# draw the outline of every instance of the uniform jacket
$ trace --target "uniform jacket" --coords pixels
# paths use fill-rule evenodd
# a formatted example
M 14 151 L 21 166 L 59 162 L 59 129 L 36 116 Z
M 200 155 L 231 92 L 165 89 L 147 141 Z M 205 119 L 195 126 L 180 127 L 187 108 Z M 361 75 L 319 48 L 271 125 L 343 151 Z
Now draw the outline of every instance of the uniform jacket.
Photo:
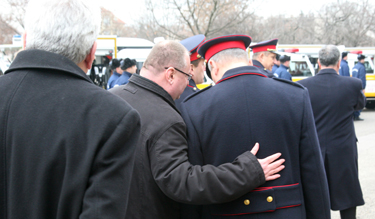
M 107 85 L 107 90 L 111 89 L 111 87 L 112 89 L 114 85 L 116 81 L 116 80 L 122 75 L 118 73 L 114 70 L 113 69 L 113 73 L 109 79 Z
M 195 83 L 193 79 L 189 80 L 189 84 L 186 87 L 183 93 L 181 94 L 179 99 L 175 100 L 175 104 L 178 110 L 179 109 L 180 111 L 180 106 L 182 101 L 187 97 L 192 94 L 193 94 L 200 90 L 197 88 Z
M 342 76 L 349 76 L 350 78 L 350 74 L 349 70 L 348 63 L 346 60 L 342 59 L 340 65 L 339 74 Z
M 282 64 L 280 64 L 280 67 L 276 70 L 275 74 L 279 76 L 277 77 L 283 79 L 287 80 L 292 81 L 292 79 L 291 75 L 288 71 L 287 72 L 288 68 Z
M 132 75 L 132 74 L 126 71 L 123 71 L 122 75 L 114 82 L 114 86 L 116 86 L 123 85 L 128 83 L 129 79 Z
M 294 219 L 314 218 L 319 219 L 330 218 L 328 188 L 308 93 L 306 89 L 296 83 L 278 79 L 270 79 L 263 75 L 255 66 L 245 66 L 229 70 L 215 86 L 202 90 L 196 94 L 189 97 L 182 103 L 182 114 L 188 128 L 189 158 L 192 164 L 211 164 L 216 166 L 229 161 L 250 148 L 257 142 L 261 143 L 257 158 L 264 158 L 279 151 L 285 160 L 285 169 L 280 172 L 281 177 L 273 181 L 269 181 L 234 201 L 223 204 L 203 206 L 202 210 L 203 218 L 290 218 Z
M 276 73 L 274 72 L 280 67 L 278 65 L 274 64 L 272 68 L 272 73 Z
M 365 89 L 366 87 L 366 72 L 365 67 L 363 63 L 358 62 L 353 68 L 352 71 L 352 77 L 359 78 L 362 82 L 362 89 Z
M 263 171 L 254 155 L 248 151 L 238 157 L 234 163 L 222 165 L 220 169 L 209 166 L 202 167 L 191 165 L 188 161 L 187 153 L 186 126 L 176 107 L 172 98 L 164 89 L 155 83 L 139 75 L 133 75 L 127 85 L 114 88 L 110 90 L 129 102 L 141 114 L 141 131 L 142 135 L 136 150 L 136 162 L 131 187 L 131 191 L 126 218 L 145 219 L 163 219 L 180 218 L 180 208 L 178 202 L 198 204 L 202 204 L 223 202 L 240 196 L 259 185 L 265 182 Z
M 273 73 L 268 70 L 257 60 L 252 60 L 253 64 L 253 66 L 254 66 L 260 69 L 260 72 L 267 76 L 267 77 L 272 78 L 274 77 Z
M 322 153 L 324 159 L 330 191 L 331 205 L 333 210 L 341 210 L 364 204 L 362 193 L 358 177 L 358 169 L 357 160 L 358 156 L 356 143 L 357 141 L 355 133 L 352 115 L 355 110 L 359 110 L 363 108 L 365 104 L 365 97 L 361 91 L 362 89 L 361 81 L 355 78 L 345 77 L 340 77 L 334 69 L 323 69 L 315 76 L 298 82 L 304 85 L 309 91 L 310 97 L 314 115 Z
M 95 85 L 77 65 L 63 56 L 39 50 L 27 50 L 19 53 L 6 74 L 0 78 L 0 132 L 1 136 L 0 147 L 0 188 L 0 218 L 22 219 L 79 218 L 124 218 L 128 199 L 136 142 L 139 136 L 140 124 L 138 113 L 123 100 Z

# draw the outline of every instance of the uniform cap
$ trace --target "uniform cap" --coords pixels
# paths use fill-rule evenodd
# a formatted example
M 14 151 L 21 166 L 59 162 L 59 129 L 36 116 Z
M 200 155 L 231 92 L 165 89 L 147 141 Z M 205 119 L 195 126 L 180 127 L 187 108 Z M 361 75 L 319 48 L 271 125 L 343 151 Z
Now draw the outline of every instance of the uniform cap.
M 126 70 L 128 68 L 136 65 L 136 61 L 135 59 L 131 59 L 128 58 L 124 59 L 121 63 L 121 68 L 122 70 Z
M 120 67 L 120 61 L 118 59 L 114 59 L 110 61 L 109 66 L 110 64 L 110 69 L 114 70 L 115 69 L 119 67 Z
M 276 50 L 276 46 L 278 42 L 278 39 L 273 39 L 271 40 L 263 41 L 249 47 L 252 49 L 253 53 L 263 52 L 267 51 L 275 53 L 277 53 Z
M 357 57 L 358 60 L 361 60 L 366 58 L 367 57 L 361 54 L 360 53 Z
M 342 52 L 342 58 L 346 57 L 348 54 L 348 52 Z
M 205 58 L 207 62 L 216 54 L 224 50 L 237 48 L 245 50 L 250 45 L 251 41 L 251 37 L 247 35 L 225 35 L 227 36 L 222 36 L 211 39 L 206 41 L 198 47 L 198 54 Z M 207 64 L 206 67 L 206 71 L 207 75 L 211 78 L 210 72 Z
M 286 55 L 281 55 L 279 59 L 281 61 L 279 62 L 285 63 L 283 62 L 290 61 L 291 60 L 290 56 Z
M 251 37 L 247 35 L 228 35 L 226 36 L 222 36 L 211 39 L 205 42 L 199 46 L 198 50 L 198 54 L 205 58 L 208 62 L 209 61 L 211 57 L 220 52 L 227 49 L 239 48 L 245 50 L 250 45 L 251 41 Z
M 206 38 L 203 34 L 199 34 L 185 39 L 179 42 L 190 52 L 190 61 L 192 62 L 202 57 L 197 53 L 197 51 L 198 47 L 204 42 Z

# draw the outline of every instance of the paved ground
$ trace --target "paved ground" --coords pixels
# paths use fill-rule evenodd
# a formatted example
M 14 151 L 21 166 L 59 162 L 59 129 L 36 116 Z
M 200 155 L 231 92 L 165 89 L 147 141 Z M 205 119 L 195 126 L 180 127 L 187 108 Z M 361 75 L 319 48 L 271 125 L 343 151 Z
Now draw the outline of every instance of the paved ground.
M 375 110 L 365 110 L 361 113 L 361 117 L 365 121 L 358 121 L 354 122 L 358 141 L 359 165 L 359 173 L 360 181 L 365 202 L 365 205 L 357 208 L 357 219 L 375 219 Z M 332 211 L 332 219 L 340 219 L 339 211 Z

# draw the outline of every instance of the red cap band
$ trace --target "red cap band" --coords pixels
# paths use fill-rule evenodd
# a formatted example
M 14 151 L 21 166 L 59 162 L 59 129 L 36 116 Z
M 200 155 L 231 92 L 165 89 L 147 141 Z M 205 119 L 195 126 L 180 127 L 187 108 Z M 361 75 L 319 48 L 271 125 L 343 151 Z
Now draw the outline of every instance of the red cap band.
M 190 55 L 190 62 L 192 62 L 199 59 L 198 57 L 198 53 L 196 49 L 196 53 L 195 51 L 194 53 Z
M 205 58 L 207 61 L 213 56 L 217 53 L 224 50 L 234 48 L 239 48 L 245 50 L 247 50 L 246 49 L 245 45 L 243 41 L 227 41 L 225 42 L 219 43 L 212 46 L 207 50 L 205 54 Z
M 264 45 L 266 46 L 261 46 L 252 48 L 253 53 L 261 52 L 266 51 L 272 50 L 270 51 L 276 51 L 276 45 Z

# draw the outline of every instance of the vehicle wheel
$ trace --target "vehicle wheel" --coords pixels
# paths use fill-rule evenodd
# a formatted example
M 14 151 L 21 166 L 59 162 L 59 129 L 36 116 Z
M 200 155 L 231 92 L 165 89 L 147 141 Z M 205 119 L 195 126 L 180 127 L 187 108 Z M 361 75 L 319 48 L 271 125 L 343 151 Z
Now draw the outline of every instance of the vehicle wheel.
M 375 101 L 367 101 L 366 106 L 367 109 L 375 109 Z

